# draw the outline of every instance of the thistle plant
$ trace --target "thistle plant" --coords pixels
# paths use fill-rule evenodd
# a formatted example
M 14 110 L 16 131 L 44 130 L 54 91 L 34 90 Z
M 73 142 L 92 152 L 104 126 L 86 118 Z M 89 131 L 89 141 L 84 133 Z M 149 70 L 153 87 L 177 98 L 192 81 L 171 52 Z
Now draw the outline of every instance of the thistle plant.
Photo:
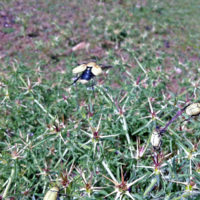
M 96 1 L 95 4 L 88 0 L 82 1 L 54 1 L 50 0 L 26 1 L 4 1 L 0 5 L 0 158 L 0 199 L 21 199 L 25 200 L 44 199 L 46 194 L 53 195 L 54 199 L 58 197 L 62 200 L 68 199 L 72 200 L 81 199 L 85 200 L 118 199 L 124 200 L 133 199 L 137 200 L 200 199 L 200 151 L 199 147 L 200 135 L 199 115 L 200 111 L 199 60 L 199 6 L 197 0 L 191 0 L 189 4 L 186 0 L 166 1 L 145 1 L 139 6 L 139 1 Z M 94 77 L 96 79 L 91 91 L 87 89 L 87 85 L 91 85 Z M 78 75 L 73 81 L 73 72 Z M 77 68 L 77 63 L 83 63 Z
M 84 133 L 91 138 L 85 143 L 83 143 L 83 146 L 88 145 L 90 143 L 94 144 L 93 145 L 93 153 L 96 154 L 97 146 L 98 144 L 101 145 L 102 148 L 102 140 L 105 138 L 110 138 L 114 137 L 119 136 L 119 134 L 109 135 L 101 135 L 100 130 L 99 131 L 102 119 L 102 114 L 99 119 L 98 125 L 97 125 L 96 129 L 94 128 L 90 125 L 90 129 L 91 133 L 89 133 L 83 130 L 81 131 Z M 90 124 L 90 121 L 87 122 Z
M 105 189 L 105 187 L 95 187 L 96 182 L 97 182 L 94 177 L 92 173 L 89 173 L 89 175 L 86 179 L 86 172 L 80 169 L 76 169 L 80 176 L 83 182 L 83 186 L 84 187 L 80 188 L 80 192 L 83 193 L 80 195 L 91 197 L 91 194 L 97 192 L 98 192 L 103 189 Z
M 112 179 L 111 179 L 106 176 L 102 174 L 105 178 L 114 184 L 114 191 L 113 191 L 109 194 L 104 197 L 105 198 L 113 194 L 115 194 L 115 200 L 122 199 L 123 199 L 124 196 L 129 196 L 127 197 L 134 200 L 135 198 L 131 195 L 130 191 L 132 186 L 141 180 L 147 175 L 145 175 L 129 183 L 128 183 L 124 180 L 124 176 L 123 171 L 121 166 L 121 182 L 117 181 L 117 180 L 110 170 L 106 162 L 104 160 L 102 163 L 107 172 Z

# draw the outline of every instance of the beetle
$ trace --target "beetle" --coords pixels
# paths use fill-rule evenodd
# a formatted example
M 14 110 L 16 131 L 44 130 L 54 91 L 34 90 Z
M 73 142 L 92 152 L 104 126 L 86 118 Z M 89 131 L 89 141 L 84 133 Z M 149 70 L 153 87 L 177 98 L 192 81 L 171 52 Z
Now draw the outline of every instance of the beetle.
M 162 138 L 160 133 L 155 130 L 154 130 L 151 136 L 151 137 L 150 141 L 154 149 L 158 150 L 159 148 L 160 150 L 161 142 L 161 138 Z
M 186 114 L 192 117 L 192 116 L 196 116 L 200 114 L 200 103 L 191 103 L 193 104 L 189 104 L 189 105 L 185 107 L 185 110 Z
M 74 68 L 72 71 L 73 74 L 77 74 L 81 73 L 74 81 L 71 85 L 72 85 L 78 81 L 83 84 L 87 83 L 89 81 L 96 76 L 100 75 L 102 73 L 103 69 L 107 69 L 112 67 L 113 66 L 108 66 L 98 65 L 94 62 L 90 62 L 86 64 L 82 64 Z
M 58 198 L 59 194 L 59 188 L 57 187 L 53 187 L 45 194 L 47 195 L 45 195 L 43 200 L 57 200 L 59 197 Z
M 189 118 L 182 121 L 181 124 L 186 121 L 190 121 L 191 118 L 199 115 L 200 113 L 200 103 L 194 103 L 190 104 L 184 107 L 182 110 L 186 112 L 186 114 L 190 116 Z

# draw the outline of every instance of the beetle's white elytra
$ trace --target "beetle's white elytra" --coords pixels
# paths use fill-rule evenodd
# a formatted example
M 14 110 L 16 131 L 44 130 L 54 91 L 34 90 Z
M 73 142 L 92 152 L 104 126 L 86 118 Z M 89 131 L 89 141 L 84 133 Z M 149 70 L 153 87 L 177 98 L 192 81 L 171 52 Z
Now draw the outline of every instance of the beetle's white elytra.
M 91 68 L 96 67 L 97 64 L 94 62 L 88 62 L 90 63 L 86 64 L 88 67 L 93 67 Z
M 57 200 L 58 195 L 59 191 L 59 188 L 57 187 L 52 187 L 46 194 L 43 200 Z
M 97 76 L 101 74 L 102 72 L 102 68 L 100 66 L 93 62 L 91 62 L 87 64 L 88 67 L 92 67 L 92 70 L 91 70 L 94 75 Z
M 151 136 L 151 140 L 150 141 L 153 147 L 160 147 L 161 143 L 161 135 L 155 130 L 154 130 Z
M 192 116 L 194 116 L 200 114 L 200 103 L 195 103 L 191 104 L 185 108 L 187 109 L 185 110 L 187 115 Z
M 97 76 L 101 74 L 102 72 L 102 71 L 101 67 L 94 62 L 91 62 L 87 64 L 82 64 L 76 67 L 72 70 L 72 74 L 73 73 L 75 74 L 80 73 L 86 70 L 87 67 L 91 67 L 93 69 L 91 70 L 94 75 Z
M 73 69 L 72 72 L 73 73 L 75 74 L 80 73 L 86 70 L 87 66 L 86 64 L 82 64 L 78 66 Z

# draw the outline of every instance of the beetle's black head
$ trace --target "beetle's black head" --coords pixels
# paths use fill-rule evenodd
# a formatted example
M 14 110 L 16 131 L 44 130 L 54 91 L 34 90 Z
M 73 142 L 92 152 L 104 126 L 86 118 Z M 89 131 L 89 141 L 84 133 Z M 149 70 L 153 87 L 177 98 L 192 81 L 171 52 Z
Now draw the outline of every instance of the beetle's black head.
M 83 80 L 87 80 L 88 81 L 94 77 L 94 74 L 91 72 L 92 68 L 91 66 L 87 66 L 86 70 L 81 74 L 80 79 Z

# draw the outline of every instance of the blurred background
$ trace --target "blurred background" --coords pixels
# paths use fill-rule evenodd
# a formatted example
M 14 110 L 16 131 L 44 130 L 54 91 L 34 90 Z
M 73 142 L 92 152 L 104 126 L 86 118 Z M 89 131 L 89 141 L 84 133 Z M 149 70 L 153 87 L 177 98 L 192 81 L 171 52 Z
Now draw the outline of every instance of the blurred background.
M 185 61 L 190 61 L 195 64 L 200 61 L 199 52 L 199 38 L 200 33 L 199 14 L 199 0 L 170 0 L 166 1 L 150 0 L 103 0 L 99 1 L 91 0 L 30 0 L 6 0 L 0 2 L 0 53 L 1 65 L 9 62 L 15 60 L 25 63 L 31 67 L 39 63 L 41 67 L 47 74 L 57 71 L 67 71 L 68 59 L 75 58 L 75 62 L 81 62 L 92 59 L 99 60 L 104 63 L 110 62 L 110 57 L 114 57 L 117 64 L 117 59 L 130 66 L 134 67 L 136 64 L 135 60 L 126 52 L 133 52 L 141 62 L 145 60 L 150 66 L 153 58 L 163 57 L 162 64 L 166 70 L 170 70 L 176 61 L 184 65 Z
M 167 168 L 163 170 L 165 177 L 151 176 L 152 169 L 158 170 L 152 155 L 155 150 L 150 143 L 150 137 L 156 126 L 163 127 L 173 118 L 180 109 L 193 102 L 199 102 L 200 26 L 200 0 L 169 0 L 165 1 L 155 0 L 77 0 L 0 0 L 0 7 L 0 184 L 0 197 L 11 197 L 7 199 L 42 199 L 51 186 L 52 182 L 60 182 L 59 187 L 70 189 L 67 191 L 61 190 L 61 199 L 65 199 L 65 195 L 68 191 L 69 199 L 80 199 L 102 199 L 116 187 L 101 175 L 111 176 L 106 166 L 102 164 L 102 160 L 107 162 L 113 174 L 121 181 L 120 172 L 122 166 L 125 173 L 125 181 L 130 182 L 138 179 L 145 174 L 147 175 L 142 181 L 129 189 L 125 187 L 125 192 L 129 191 L 137 199 L 173 199 L 182 199 L 182 193 L 189 191 L 188 195 L 192 194 L 195 183 L 200 185 L 199 170 L 200 157 L 193 163 L 193 156 L 199 155 L 199 145 L 200 123 L 195 119 L 181 127 L 181 121 L 189 118 L 185 113 L 170 126 L 170 134 L 166 133 L 162 138 L 162 152 L 158 151 L 158 157 L 169 155 L 167 162 Z M 85 85 L 80 84 L 69 86 L 73 81 L 72 69 L 81 63 L 94 60 L 99 64 L 113 65 L 113 69 L 105 70 L 97 79 L 97 86 L 92 93 Z M 107 187 L 89 197 L 90 191 L 78 168 L 83 170 L 90 186 Z M 146 167 L 135 169 L 137 164 Z M 172 178 L 180 184 L 170 182 Z M 73 173 L 69 173 L 71 166 Z M 168 166 L 171 162 L 174 166 Z M 154 184 L 150 183 L 153 178 Z

